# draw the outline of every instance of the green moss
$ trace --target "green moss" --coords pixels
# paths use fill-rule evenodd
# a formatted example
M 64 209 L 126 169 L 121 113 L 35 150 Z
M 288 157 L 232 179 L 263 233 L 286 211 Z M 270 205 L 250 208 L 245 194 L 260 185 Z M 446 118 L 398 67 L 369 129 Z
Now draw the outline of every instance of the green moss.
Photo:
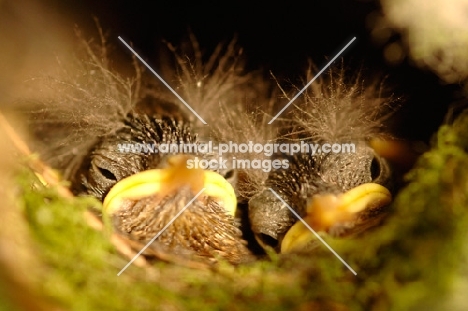
M 49 302 L 68 310 L 220 310 L 224 309 L 237 310 L 331 309 L 338 310 L 416 310 L 423 306 L 434 306 L 440 300 L 444 300 L 457 275 L 466 251 L 463 247 L 468 219 L 467 214 L 468 156 L 466 152 L 468 144 L 468 113 L 461 116 L 454 125 L 442 127 L 432 150 L 422 157 L 407 178 L 408 184 L 397 197 L 392 207 L 392 213 L 384 225 L 355 240 L 326 240 L 358 274 L 354 276 L 336 257 L 323 247 L 307 255 L 293 255 L 286 258 L 272 256 L 272 260 L 239 267 L 224 265 L 213 271 L 194 270 L 165 263 L 156 263 L 152 272 L 131 265 L 120 277 L 116 275 L 128 260 L 117 254 L 107 235 L 89 228 L 83 216 L 84 211 L 100 203 L 88 198 L 61 199 L 54 190 L 43 187 L 30 187 L 34 176 L 25 169 L 18 177 L 22 190 L 23 212 L 30 226 L 30 233 L 37 247 L 36 251 L 41 263 L 36 291 Z
M 15 304 L 10 301 L 11 300 L 7 292 L 6 287 L 6 286 L 3 281 L 0 281 L 0 311 L 19 311 L 19 309 L 13 305 Z

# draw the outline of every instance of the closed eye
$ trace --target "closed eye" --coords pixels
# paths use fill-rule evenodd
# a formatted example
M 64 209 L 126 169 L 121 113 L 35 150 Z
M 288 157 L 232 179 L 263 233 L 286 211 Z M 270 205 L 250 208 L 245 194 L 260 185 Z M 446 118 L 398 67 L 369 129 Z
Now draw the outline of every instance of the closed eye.
M 233 178 L 235 173 L 234 170 L 229 170 L 224 176 L 225 179 L 227 180 Z
M 372 180 L 374 180 L 378 178 L 380 176 L 381 172 L 381 166 L 380 161 L 378 157 L 374 156 L 374 157 L 372 160 L 370 168 L 371 176 Z
M 114 181 L 117 181 L 117 177 L 109 170 L 101 167 L 97 167 L 97 168 L 102 176 L 104 176 L 106 179 Z

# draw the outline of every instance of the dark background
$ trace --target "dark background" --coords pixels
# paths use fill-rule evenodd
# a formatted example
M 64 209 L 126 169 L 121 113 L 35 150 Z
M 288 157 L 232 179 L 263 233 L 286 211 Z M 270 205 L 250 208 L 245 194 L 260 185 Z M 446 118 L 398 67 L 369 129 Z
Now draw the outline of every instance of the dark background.
M 388 75 L 388 84 L 393 87 L 395 95 L 406 98 L 394 124 L 396 135 L 410 139 L 427 140 L 443 121 L 449 105 L 460 97 L 459 87 L 454 85 L 443 85 L 434 74 L 411 65 L 408 59 L 397 65 L 390 66 L 383 60 L 382 47 L 372 43 L 368 21 L 369 15 L 380 11 L 379 2 L 371 1 L 335 0 L 330 1 L 318 0 L 305 2 L 289 1 L 282 3 L 257 4 L 252 1 L 210 3 L 190 2 L 133 1 L 49 0 L 44 2 L 50 11 L 66 15 L 71 30 L 75 24 L 91 34 L 96 30 L 94 17 L 98 18 L 102 27 L 109 35 L 109 41 L 116 49 L 126 50 L 116 36 L 121 36 L 128 42 L 132 42 L 137 51 L 147 60 L 159 52 L 163 38 L 176 44 L 185 38 L 189 30 L 195 34 L 202 47 L 209 51 L 220 42 L 230 41 L 235 34 L 248 59 L 248 68 L 270 70 L 277 76 L 293 79 L 302 75 L 310 57 L 320 69 L 353 37 L 358 38 L 343 54 L 345 64 L 353 70 L 363 67 L 369 81 L 376 75 Z M 399 40 L 398 34 L 390 40 Z

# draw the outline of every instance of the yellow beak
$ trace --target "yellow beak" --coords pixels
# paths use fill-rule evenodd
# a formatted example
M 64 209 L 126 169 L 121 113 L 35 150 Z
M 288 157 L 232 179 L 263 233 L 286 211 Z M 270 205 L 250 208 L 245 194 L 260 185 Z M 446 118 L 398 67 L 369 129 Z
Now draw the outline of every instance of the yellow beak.
M 224 207 L 227 213 L 234 216 L 237 205 L 237 201 L 234 189 L 230 183 L 225 180 L 223 176 L 215 172 L 198 169 L 187 169 L 187 161 L 190 157 L 182 155 L 177 155 L 171 157 L 168 161 L 169 167 L 164 169 L 154 169 L 141 172 L 123 179 L 113 186 L 105 198 L 103 204 L 103 209 L 107 214 L 112 214 L 120 208 L 125 200 L 138 200 L 150 196 L 158 195 L 162 198 L 173 193 L 182 186 L 189 186 L 194 196 L 204 188 L 203 196 L 211 197 Z
M 327 194 L 314 196 L 307 208 L 307 213 L 303 220 L 316 232 L 328 232 L 333 226 L 343 224 L 352 224 L 356 220 L 357 214 L 365 210 L 369 211 L 374 210 L 376 211 L 389 204 L 392 200 L 391 194 L 387 188 L 375 183 L 366 183 L 352 189 L 345 193 L 338 195 Z M 301 221 L 297 221 L 287 232 L 281 244 L 281 253 L 291 252 L 295 250 L 300 250 L 316 237 Z

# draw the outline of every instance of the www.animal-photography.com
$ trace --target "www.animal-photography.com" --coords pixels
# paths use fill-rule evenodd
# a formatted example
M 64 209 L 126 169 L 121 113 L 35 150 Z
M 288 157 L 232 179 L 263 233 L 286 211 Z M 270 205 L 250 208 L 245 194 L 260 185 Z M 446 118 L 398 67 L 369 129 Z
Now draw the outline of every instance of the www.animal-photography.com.
M 0 137 L 3 148 L 0 161 L 1 216 L 0 237 L 0 310 L 453 310 L 466 310 L 468 195 L 468 120 L 467 101 L 468 79 L 468 1 L 462 0 L 439 1 L 347 0 L 271 3 L 236 2 L 216 3 L 136 1 L 0 0 Z

